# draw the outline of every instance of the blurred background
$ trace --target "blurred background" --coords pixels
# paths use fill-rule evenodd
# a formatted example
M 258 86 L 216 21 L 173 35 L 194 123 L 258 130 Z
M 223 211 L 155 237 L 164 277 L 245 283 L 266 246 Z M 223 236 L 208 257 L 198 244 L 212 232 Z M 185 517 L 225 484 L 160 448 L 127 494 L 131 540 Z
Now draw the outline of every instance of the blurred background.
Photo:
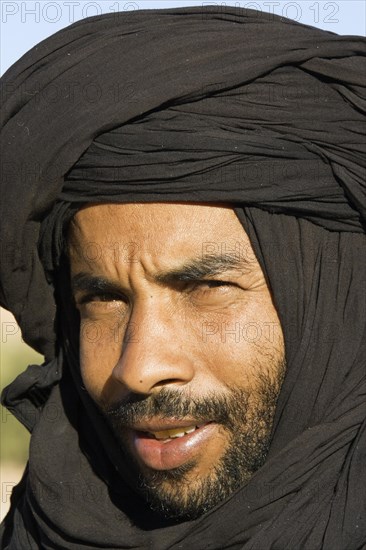
M 295 1 L 283 0 L 241 0 L 213 1 L 191 0 L 135 0 L 131 1 L 101 0 L 97 1 L 81 0 L 75 1 L 71 0 L 63 1 L 1 0 L 0 41 L 0 74 L 2 74 L 29 49 L 50 35 L 80 19 L 98 14 L 148 9 L 210 5 L 246 8 L 272 13 L 343 35 L 349 34 L 366 35 L 366 2 L 362 0 L 299 0 Z M 0 475 L 1 493 L 0 514 L 2 519 L 8 508 L 11 490 L 21 477 L 28 456 L 29 434 L 9 412 L 1 407 L 0 457 L 1 461 Z M 1 332 L 0 355 L 0 384 L 2 389 L 30 364 L 44 362 L 42 357 L 22 342 L 20 330 L 11 314 L 1 308 L 0 312 Z
M 0 513 L 2 519 L 7 510 L 12 487 L 19 481 L 28 457 L 29 433 L 5 408 L 1 407 L 0 457 L 1 463 L 0 473 L 1 489 L 1 498 Z M 0 382 L 1 390 L 5 387 L 31 363 L 39 364 L 43 362 L 43 358 L 22 341 L 20 330 L 13 316 L 7 311 L 0 307 L 1 342 L 0 349 Z

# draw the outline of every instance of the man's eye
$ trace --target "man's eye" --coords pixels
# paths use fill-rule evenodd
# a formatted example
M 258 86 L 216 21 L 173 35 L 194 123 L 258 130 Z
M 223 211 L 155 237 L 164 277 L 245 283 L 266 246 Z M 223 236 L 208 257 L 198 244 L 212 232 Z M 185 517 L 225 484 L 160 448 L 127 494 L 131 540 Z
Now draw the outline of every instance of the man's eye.
M 107 303 L 114 302 L 118 302 L 125 301 L 124 297 L 122 296 L 111 293 L 100 293 L 96 294 L 91 294 L 83 296 L 76 300 L 77 305 L 81 305 L 102 302 Z
M 102 294 L 94 296 L 91 299 L 91 301 L 112 302 L 113 301 L 120 301 L 121 298 L 115 295 L 106 293 L 104 294 Z
M 226 286 L 231 284 L 225 281 L 215 280 L 203 280 L 205 281 L 201 281 L 200 284 L 202 286 L 206 286 L 209 288 L 214 288 L 222 286 Z
M 203 280 L 194 286 L 194 290 L 200 293 L 211 293 L 217 289 L 227 287 L 234 286 L 233 283 L 227 282 L 229 281 L 213 280 Z

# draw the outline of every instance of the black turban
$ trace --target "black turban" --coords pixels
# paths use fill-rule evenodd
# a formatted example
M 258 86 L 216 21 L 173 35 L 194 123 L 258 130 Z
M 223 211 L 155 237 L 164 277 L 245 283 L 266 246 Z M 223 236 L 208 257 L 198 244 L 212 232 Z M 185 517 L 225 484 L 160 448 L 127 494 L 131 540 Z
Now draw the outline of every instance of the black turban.
M 36 46 L 2 77 L 1 140 L 2 165 L 1 262 L 1 304 L 15 314 L 27 342 L 46 355 L 45 365 L 29 367 L 3 394 L 3 403 L 32 431 L 29 463 L 22 481 L 12 495 L 12 509 L 5 522 L 2 547 L 10 550 L 48 548 L 258 549 L 354 550 L 366 548 L 366 368 L 366 300 L 364 290 L 366 278 L 365 119 L 366 101 L 365 40 L 359 37 L 340 36 L 252 10 L 209 6 L 105 15 L 80 21 Z M 247 232 L 271 290 L 285 337 L 287 371 L 278 401 L 268 458 L 246 486 L 199 519 L 171 525 L 154 517 L 142 501 L 109 430 L 82 386 L 77 358 L 55 303 L 54 290 L 59 276 L 65 223 L 82 204 L 109 202 L 173 202 L 231 203 Z

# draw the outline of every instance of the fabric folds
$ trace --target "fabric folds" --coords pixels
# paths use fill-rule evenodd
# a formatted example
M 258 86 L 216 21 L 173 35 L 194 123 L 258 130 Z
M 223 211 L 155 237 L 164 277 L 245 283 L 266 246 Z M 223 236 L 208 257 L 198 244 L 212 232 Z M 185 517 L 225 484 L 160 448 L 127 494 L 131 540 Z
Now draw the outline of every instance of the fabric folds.
M 366 456 L 366 282 L 365 117 L 366 103 L 365 38 L 337 35 L 250 10 L 209 6 L 105 15 L 81 21 L 47 39 L 19 60 L 2 78 L 1 150 L 4 160 L 0 179 L 4 197 L 1 218 L 1 304 L 15 314 L 27 342 L 46 355 L 45 365 L 31 367 L 3 392 L 2 401 L 32 432 L 29 465 L 13 497 L 12 509 L 4 524 L 2 548 L 133 549 L 253 549 L 358 550 L 366 546 L 365 460 Z M 111 202 L 170 202 L 230 203 L 249 236 L 272 293 L 285 337 L 287 372 L 279 398 L 267 461 L 246 485 L 214 509 L 195 521 L 173 524 L 156 517 L 145 504 L 105 422 L 84 390 L 78 364 L 77 319 L 59 299 L 60 263 L 65 225 L 81 204 Z

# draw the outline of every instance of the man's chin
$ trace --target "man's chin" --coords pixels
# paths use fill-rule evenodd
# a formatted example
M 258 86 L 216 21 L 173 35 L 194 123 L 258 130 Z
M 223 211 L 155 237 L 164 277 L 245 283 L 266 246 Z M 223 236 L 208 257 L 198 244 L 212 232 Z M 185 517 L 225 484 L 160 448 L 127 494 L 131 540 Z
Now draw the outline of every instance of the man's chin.
M 190 483 L 193 483 L 198 474 L 198 465 L 196 460 L 191 460 L 176 468 L 165 470 L 155 470 L 145 466 L 139 466 L 141 478 L 147 481 L 144 481 L 153 487 L 160 486 L 163 488 L 169 488 L 173 485 L 178 483 L 183 486 Z
M 127 441 L 122 445 L 134 471 L 137 475 L 138 486 L 141 494 L 153 512 L 157 514 L 166 520 L 185 521 L 196 519 L 226 500 L 237 490 L 247 484 L 257 469 L 261 467 L 268 451 L 268 436 L 260 440 L 253 447 L 251 438 L 243 433 L 237 441 L 233 436 L 229 441 L 223 454 L 219 453 L 215 462 L 206 461 L 208 457 L 212 457 L 211 452 L 204 457 L 199 455 L 185 462 L 174 468 L 164 469 L 153 469 L 140 460 Z
M 137 475 L 137 483 L 140 493 L 151 509 L 154 512 L 166 520 L 177 520 L 182 521 L 195 519 L 203 514 L 207 509 L 204 502 L 202 503 L 200 497 L 200 489 L 203 484 L 207 485 L 203 480 L 199 460 L 194 458 L 186 462 L 175 468 L 160 470 L 154 469 L 148 466 L 138 459 L 135 453 L 131 452 L 130 445 L 126 444 L 126 439 L 125 444 L 120 446 L 129 452 L 124 453 Z M 197 480 L 201 480 L 199 482 L 197 488 Z
M 217 484 L 211 479 L 204 479 L 197 482 L 196 464 L 188 463 L 183 466 L 171 470 L 151 472 L 144 471 L 140 476 L 139 483 L 140 490 L 152 510 L 166 519 L 182 521 L 196 519 L 220 502 L 222 495 L 217 495 Z
M 233 461 L 231 451 L 225 455 L 203 473 L 200 462 L 194 460 L 174 469 L 162 471 L 155 471 L 148 468 L 140 468 L 139 485 L 141 491 L 150 508 L 165 519 L 186 521 L 198 518 L 224 501 L 229 497 L 240 487 L 246 484 L 253 475 L 253 471 L 248 471 L 241 463 L 241 468 L 238 468 L 240 461 Z

